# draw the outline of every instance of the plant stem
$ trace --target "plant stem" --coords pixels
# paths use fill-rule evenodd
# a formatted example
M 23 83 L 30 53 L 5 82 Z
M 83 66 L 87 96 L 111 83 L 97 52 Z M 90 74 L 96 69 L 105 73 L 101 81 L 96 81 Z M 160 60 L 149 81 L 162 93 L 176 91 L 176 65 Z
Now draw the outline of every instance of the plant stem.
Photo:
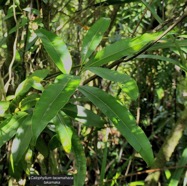
M 107 142 L 105 142 L 105 146 L 103 154 L 102 164 L 100 178 L 100 186 L 103 186 L 103 182 L 105 174 L 106 163 L 107 159 L 107 153 L 108 151 Z

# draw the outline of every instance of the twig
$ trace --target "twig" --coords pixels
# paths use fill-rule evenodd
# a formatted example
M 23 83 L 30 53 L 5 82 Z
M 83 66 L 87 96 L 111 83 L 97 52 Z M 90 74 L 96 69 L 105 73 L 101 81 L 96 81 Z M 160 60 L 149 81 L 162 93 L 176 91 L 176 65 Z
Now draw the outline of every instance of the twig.
M 140 51 L 133 56 L 128 58 L 123 61 L 117 61 L 108 66 L 108 68 L 112 68 L 117 65 L 123 62 L 126 62 L 131 60 L 135 58 L 146 51 L 155 44 L 161 39 L 168 33 L 178 24 L 186 17 L 187 17 L 187 11 L 186 13 L 177 19 L 176 20 L 171 26 L 167 29 L 159 36 L 152 42 L 146 46 Z
M 10 82 L 12 78 L 12 68 L 15 61 L 16 53 L 16 48 L 17 44 L 18 36 L 19 25 L 17 20 L 15 7 L 16 5 L 15 6 L 15 1 L 13 1 L 13 13 L 14 19 L 16 23 L 17 31 L 16 29 L 16 34 L 13 46 L 13 54 L 12 59 L 10 63 L 8 71 L 9 77 L 5 85 L 5 90 L 6 94 L 10 85 Z
M 137 30 L 145 15 L 148 9 L 147 6 L 144 10 L 144 11 L 141 16 L 141 17 L 136 26 L 132 34 L 132 36 L 134 36 Z M 152 0 L 148 3 L 151 5 L 153 0 Z
M 153 173 L 159 171 L 172 170 L 174 169 L 187 168 L 187 165 L 183 166 L 175 166 L 160 168 L 150 169 L 146 170 L 133 173 L 130 173 L 126 175 L 118 177 L 117 179 L 121 179 L 120 180 L 125 178 L 139 175 Z M 112 179 L 109 179 L 103 183 L 107 183 L 112 181 L 116 178 Z
M 119 65 L 123 62 L 127 62 L 135 58 L 146 51 L 155 44 L 161 39 L 169 32 L 178 24 L 185 18 L 187 17 L 187 10 L 182 16 L 178 17 L 179 18 L 175 20 L 173 24 L 160 35 L 152 42 L 146 46 L 141 50 L 134 55 L 126 59 L 126 55 L 124 58 L 125 59 L 121 59 L 112 63 L 112 64 L 107 66 L 107 68 L 111 69 L 112 68 Z M 96 75 L 94 75 L 92 76 L 83 82 L 83 85 L 87 84 L 99 76 Z M 163 24 L 164 26 L 166 25 L 164 24 Z

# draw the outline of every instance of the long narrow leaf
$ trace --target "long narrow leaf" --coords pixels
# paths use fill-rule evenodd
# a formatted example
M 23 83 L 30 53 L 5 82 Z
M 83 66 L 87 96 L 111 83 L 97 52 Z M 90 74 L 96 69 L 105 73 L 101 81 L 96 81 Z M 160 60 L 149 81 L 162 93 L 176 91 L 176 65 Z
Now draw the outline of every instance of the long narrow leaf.
M 28 92 L 31 87 L 36 87 L 36 84 L 40 83 L 48 74 L 49 72 L 49 70 L 45 69 L 41 70 L 37 70 L 32 74 L 29 76 L 17 87 L 15 95 L 18 96 L 22 95 Z
M 153 161 L 153 154 L 150 143 L 148 139 L 142 129 L 138 126 L 137 126 L 134 118 L 127 108 L 126 108 L 120 104 L 118 102 L 115 98 L 99 89 L 94 87 L 82 86 L 78 88 L 81 92 L 83 94 L 90 99 L 90 101 L 100 109 L 113 123 L 116 127 L 131 145 L 137 152 L 139 152 L 148 165 L 151 165 Z
M 132 99 L 134 100 L 137 99 L 137 98 L 139 94 L 138 87 L 136 81 L 126 74 L 123 74 L 116 71 L 104 68 L 96 67 L 90 67 L 87 69 L 101 77 L 117 83 L 120 83 L 120 86 L 125 93 Z
M 54 121 L 55 126 L 57 134 L 58 134 L 59 138 L 63 148 L 65 151 L 65 152 L 69 153 L 71 152 L 71 148 L 72 144 L 71 146 L 72 135 L 73 133 L 71 129 L 67 124 L 67 116 L 66 116 L 60 112 L 59 112 L 55 118 Z
M 82 49 L 81 53 L 82 63 L 84 63 L 86 59 L 90 57 L 90 55 L 94 52 L 96 48 L 99 44 L 100 43 L 105 32 L 109 26 L 110 22 L 110 19 L 108 18 L 100 18 L 88 31 L 88 32 L 83 39 Z
M 67 115 L 83 124 L 84 126 L 91 127 L 96 127 L 100 128 L 103 127 L 104 123 L 104 122 L 98 115 L 94 113 L 90 110 L 87 109 L 81 106 L 77 105 L 67 104 L 69 105 L 66 105 L 63 109 L 63 110 Z
M 186 72 L 187 72 L 187 68 L 178 61 L 175 60 L 167 57 L 156 55 L 141 55 L 136 58 L 144 58 L 155 59 L 168 62 L 172 63 L 173 65 L 177 65 L 178 66 L 183 70 Z
M 10 103 L 11 102 L 5 101 L 0 101 L 0 117 L 3 117 L 4 116 L 6 111 L 8 110 Z
M 47 125 L 50 120 L 54 117 L 63 106 L 67 103 L 79 84 L 80 80 L 80 78 L 75 76 L 66 75 L 62 75 L 57 78 L 57 82 L 47 87 L 42 94 L 40 99 L 37 103 L 33 114 L 32 123 L 33 139 L 35 143 L 35 141 L 42 131 Z
M 39 100 L 39 95 L 35 93 L 29 95 L 23 99 L 22 100 L 19 104 L 19 108 L 21 111 L 25 111 L 30 109 L 34 107 L 36 104 L 37 100 Z
M 155 19 L 156 19 L 159 24 L 161 24 L 163 22 L 161 18 L 159 16 L 154 9 L 150 4 L 143 0 L 141 0 L 141 1 L 152 14 Z
M 39 136 L 35 146 L 36 150 L 40 153 L 46 158 L 48 158 L 50 153 L 49 148 L 48 150 L 48 145 L 45 140 L 42 136 Z M 31 144 L 32 146 L 32 143 Z
M 85 181 L 86 173 L 86 159 L 83 147 L 79 138 L 76 134 L 74 130 L 73 132 L 72 141 L 72 151 L 74 155 L 75 159 L 75 165 L 77 170 L 77 174 L 74 175 L 74 186 L 83 186 Z
M 63 149 L 65 146 L 66 152 L 68 152 L 69 154 L 70 149 L 73 155 L 75 164 L 74 163 L 74 168 L 77 173 L 74 176 L 74 186 L 83 186 L 85 181 L 86 173 L 86 159 L 83 147 L 79 138 L 76 133 L 76 132 L 72 126 L 71 121 L 68 116 L 63 113 L 64 112 L 59 112 L 55 122 L 57 133 L 61 135 L 59 135 L 61 143 L 63 143 Z
M 21 124 L 24 119 L 24 117 L 28 114 L 24 112 L 19 112 L 10 119 L 5 120 L 5 121 L 0 124 L 0 147 L 13 137 L 16 133 L 17 129 Z
M 150 51 L 161 49 L 168 48 L 172 50 L 174 47 L 174 49 L 178 48 L 176 47 L 176 43 L 179 47 L 186 47 L 187 45 L 187 39 L 182 39 L 184 40 L 174 40 L 176 41 L 172 40 L 162 40 L 165 42 L 158 43 L 153 46 L 147 50 Z
M 102 50 L 97 53 L 96 56 L 91 59 L 88 62 L 85 66 L 86 67 L 96 66 L 100 66 L 112 61 L 117 60 L 125 56 L 128 56 L 136 53 L 144 47 L 145 45 L 154 40 L 161 34 L 159 33 L 148 34 L 146 33 L 141 36 L 131 39 L 132 38 L 125 39 L 118 41 L 113 44 L 107 46 Z
M 18 164 L 22 157 L 25 153 L 28 147 L 31 140 L 32 135 L 31 130 L 31 115 L 29 115 L 23 120 L 22 124 L 19 127 L 16 133 L 16 135 L 13 141 L 11 151 L 14 165 Z
M 59 69 L 62 72 L 66 74 L 67 74 L 70 72 L 72 65 L 72 61 L 71 56 L 68 50 L 66 45 L 61 38 L 56 35 L 55 34 L 48 31 L 44 29 L 39 29 L 34 32 L 38 35 L 37 36 L 42 40 L 42 43 L 44 47 L 48 54 Z

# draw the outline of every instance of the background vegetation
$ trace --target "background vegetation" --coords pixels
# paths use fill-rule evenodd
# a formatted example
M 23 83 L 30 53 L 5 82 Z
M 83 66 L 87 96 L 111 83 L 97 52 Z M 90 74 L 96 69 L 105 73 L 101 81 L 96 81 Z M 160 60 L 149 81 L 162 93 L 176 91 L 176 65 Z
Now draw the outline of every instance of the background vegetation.
M 74 176 L 74 185 L 154 185 L 187 185 L 186 173 L 187 153 L 186 145 L 187 141 L 186 131 L 187 117 L 187 109 L 186 105 L 187 87 L 186 76 L 187 68 L 186 64 L 187 60 L 187 2 L 183 0 L 148 0 L 108 0 L 104 1 L 94 0 L 66 0 L 62 1 L 40 0 L 1 0 L 0 5 L 0 21 L 1 25 L 0 40 L 0 138 L 0 185 L 29 185 L 29 175 L 55 175 L 62 174 Z

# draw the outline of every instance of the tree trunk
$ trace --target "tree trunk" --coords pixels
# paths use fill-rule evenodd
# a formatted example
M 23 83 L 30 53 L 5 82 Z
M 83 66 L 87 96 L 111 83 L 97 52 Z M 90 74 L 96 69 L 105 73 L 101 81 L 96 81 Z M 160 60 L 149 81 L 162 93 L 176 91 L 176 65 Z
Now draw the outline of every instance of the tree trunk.
M 156 156 L 154 163 L 152 167 L 153 169 L 156 168 L 163 169 L 165 166 L 166 162 L 170 160 L 171 157 L 183 134 L 184 129 L 186 128 L 187 118 L 187 107 L 183 112 L 181 117 L 177 122 L 166 139 L 164 143 Z M 161 171 L 156 171 L 158 172 L 151 173 L 148 175 L 145 181 L 146 185 L 153 186 L 154 186 L 158 185 Z

